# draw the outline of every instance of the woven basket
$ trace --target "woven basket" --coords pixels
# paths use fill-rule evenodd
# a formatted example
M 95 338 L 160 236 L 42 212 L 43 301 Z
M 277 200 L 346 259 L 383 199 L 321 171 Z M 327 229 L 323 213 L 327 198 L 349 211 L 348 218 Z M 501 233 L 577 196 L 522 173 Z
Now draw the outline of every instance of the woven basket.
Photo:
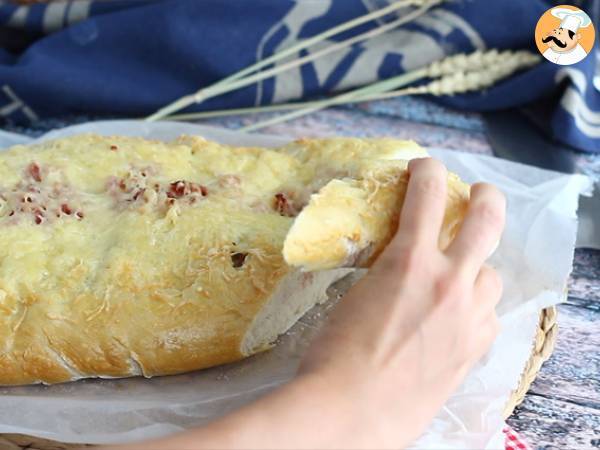
M 551 355 L 556 342 L 558 328 L 557 321 L 557 312 L 556 307 L 550 307 L 541 311 L 532 353 L 523 371 L 518 388 L 513 392 L 505 408 L 504 414 L 505 418 L 509 417 L 517 406 L 522 402 L 530 386 L 535 379 L 542 365 Z
M 518 387 L 512 394 L 505 408 L 505 417 L 510 416 L 517 405 L 521 403 L 525 395 L 540 369 L 542 365 L 550 356 L 553 350 L 555 344 L 557 333 L 557 314 L 555 306 L 543 310 L 541 313 L 535 340 L 531 356 L 525 367 Z M 69 450 L 78 449 L 84 447 L 83 445 L 71 444 L 63 444 L 58 442 L 27 436 L 6 434 L 0 436 L 0 450 Z

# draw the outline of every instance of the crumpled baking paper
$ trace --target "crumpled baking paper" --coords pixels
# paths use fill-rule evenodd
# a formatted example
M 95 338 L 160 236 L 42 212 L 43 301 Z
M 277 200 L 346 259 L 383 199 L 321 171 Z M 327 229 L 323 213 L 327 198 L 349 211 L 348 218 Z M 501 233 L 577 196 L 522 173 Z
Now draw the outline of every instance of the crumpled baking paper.
M 504 296 L 498 308 L 503 330 L 489 353 L 471 372 L 464 383 L 453 395 L 414 447 L 435 449 L 502 448 L 502 413 L 510 393 L 518 384 L 522 370 L 530 355 L 540 309 L 560 302 L 565 297 L 566 281 L 571 268 L 577 224 L 576 213 L 579 194 L 589 191 L 591 184 L 586 177 L 579 175 L 569 176 L 489 157 L 439 149 L 428 149 L 467 182 L 485 181 L 497 184 L 508 197 L 508 213 L 506 231 L 490 263 L 500 271 L 505 285 Z M 234 364 L 188 374 L 150 379 L 86 380 L 61 385 L 0 388 L 0 433 L 21 433 L 67 442 L 90 443 L 119 443 L 161 436 L 201 424 L 226 413 L 270 391 L 293 377 L 303 350 L 326 317 L 334 301 L 309 312 L 291 331 L 281 338 L 275 349 Z M 184 123 L 149 123 L 134 121 L 106 121 L 83 124 L 51 132 L 39 139 L 49 139 L 85 132 L 93 132 L 109 135 L 131 135 L 164 140 L 173 139 L 182 134 L 195 134 L 228 144 L 255 146 L 275 146 L 287 142 L 286 138 L 244 133 Z M 0 132 L 0 148 L 30 141 L 24 136 Z M 340 297 L 351 283 L 347 278 L 330 289 L 330 297 Z

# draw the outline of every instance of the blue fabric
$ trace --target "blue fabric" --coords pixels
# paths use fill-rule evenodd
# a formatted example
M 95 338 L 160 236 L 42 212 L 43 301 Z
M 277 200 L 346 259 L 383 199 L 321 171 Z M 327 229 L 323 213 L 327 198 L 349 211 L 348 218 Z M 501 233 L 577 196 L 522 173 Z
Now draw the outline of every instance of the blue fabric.
M 22 6 L 0 3 L 0 24 L 3 34 L 25 33 L 31 41 L 16 50 L 0 50 L 0 120 L 23 124 L 42 118 L 84 113 L 143 117 L 181 96 L 191 93 L 302 39 L 323 31 L 335 25 L 389 4 L 389 0 L 114 0 L 110 1 L 76 0 L 71 2 Z M 268 80 L 209 100 L 188 110 L 205 110 L 258 105 L 315 97 L 398 74 L 450 54 L 487 48 L 536 50 L 533 35 L 536 23 L 541 14 L 556 3 L 549 0 L 457 0 L 432 9 L 423 17 L 372 41 L 359 44 Z M 545 61 L 529 71 L 519 73 L 484 92 L 441 98 L 442 103 L 464 110 L 485 111 L 519 106 L 549 95 L 563 95 L 555 107 L 550 126 L 553 137 L 582 150 L 600 153 L 600 72 L 597 89 L 593 85 L 594 74 L 600 71 L 600 56 L 590 54 L 585 60 L 572 66 L 557 66 Z M 330 42 L 339 41 L 397 18 L 393 14 L 331 38 Z M 598 23 L 600 0 L 583 0 L 577 3 Z

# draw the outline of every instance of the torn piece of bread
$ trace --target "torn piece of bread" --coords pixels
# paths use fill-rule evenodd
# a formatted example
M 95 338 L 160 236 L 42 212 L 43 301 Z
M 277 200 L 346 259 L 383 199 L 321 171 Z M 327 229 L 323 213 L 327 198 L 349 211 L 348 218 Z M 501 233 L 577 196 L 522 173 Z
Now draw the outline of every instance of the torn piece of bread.
M 343 158 L 342 171 L 313 195 L 296 219 L 285 239 L 283 253 L 287 263 L 307 271 L 330 269 L 336 267 L 369 267 L 395 234 L 408 180 L 407 165 L 410 159 L 429 156 L 424 150 L 411 142 L 400 142 L 391 140 L 352 142 L 350 147 L 354 150 L 345 154 L 343 140 L 323 146 L 323 140 L 303 140 L 290 146 L 307 160 L 336 161 Z M 446 248 L 454 237 L 467 209 L 470 187 L 459 179 L 455 174 L 449 173 L 446 211 L 439 241 L 440 248 Z
M 405 160 L 426 155 L 415 143 L 388 139 L 348 139 L 301 140 L 278 149 L 230 147 L 187 135 L 171 143 L 132 138 L 83 135 L 27 146 L 17 146 L 0 153 L 0 385 L 62 382 L 89 377 L 151 376 L 180 373 L 235 361 L 265 349 L 311 307 L 324 300 L 327 287 L 349 271 L 339 268 L 361 255 L 370 255 L 360 264 L 367 264 L 393 233 L 400 203 Z M 310 247 L 326 235 L 332 251 Z M 343 215 L 348 226 L 335 225 Z M 307 269 L 329 268 L 319 272 L 303 272 Z
M 393 237 L 397 229 L 399 216 L 406 192 L 408 177 L 407 171 L 400 167 L 391 167 L 383 170 L 379 169 L 366 174 L 362 179 L 334 179 L 312 196 L 309 203 L 297 217 L 285 240 L 283 252 L 286 262 L 293 266 L 298 266 L 308 271 L 329 269 L 336 267 L 369 267 L 375 259 Z M 444 220 L 439 240 L 439 247 L 444 250 L 454 237 L 467 209 L 469 194 L 469 186 L 464 183 L 454 174 L 449 174 L 447 204 Z

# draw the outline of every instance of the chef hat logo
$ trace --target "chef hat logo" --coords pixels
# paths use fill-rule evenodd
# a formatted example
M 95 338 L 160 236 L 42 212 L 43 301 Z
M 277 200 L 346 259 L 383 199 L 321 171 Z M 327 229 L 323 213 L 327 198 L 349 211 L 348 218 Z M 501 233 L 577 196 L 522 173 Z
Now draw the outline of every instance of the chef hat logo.
M 569 5 L 559 5 L 549 9 L 540 17 L 535 30 L 535 43 L 541 54 L 550 62 L 561 65 L 568 65 L 575 64 L 585 59 L 592 49 L 594 44 L 595 34 L 594 24 L 586 12 L 576 7 Z
M 550 10 L 551 14 L 561 20 L 560 24 L 560 28 L 561 28 L 573 31 L 575 33 L 581 28 L 587 27 L 591 24 L 591 20 L 589 16 L 584 12 L 580 10 L 575 10 L 557 7 Z

